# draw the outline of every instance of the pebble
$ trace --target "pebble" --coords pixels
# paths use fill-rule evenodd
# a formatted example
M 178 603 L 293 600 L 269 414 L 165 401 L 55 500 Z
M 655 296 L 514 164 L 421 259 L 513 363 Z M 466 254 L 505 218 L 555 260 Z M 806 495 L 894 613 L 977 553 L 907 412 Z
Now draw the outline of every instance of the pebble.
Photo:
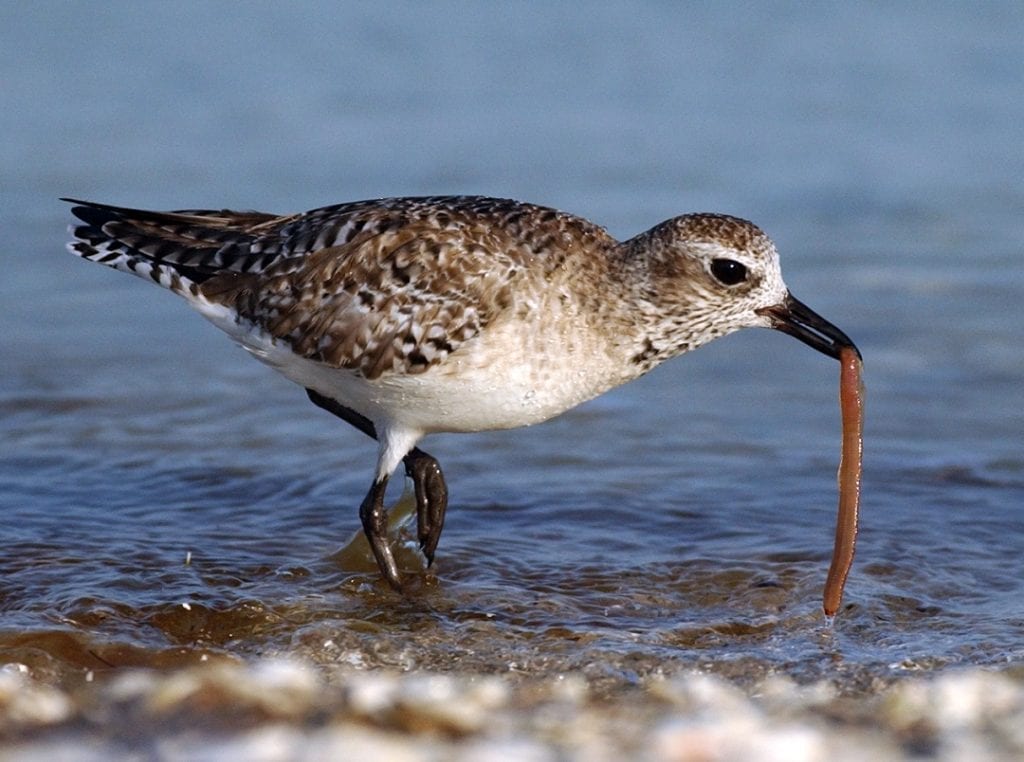
M 697 671 L 672 675 L 608 694 L 591 689 L 583 675 L 536 677 L 360 670 L 341 664 L 331 669 L 285 658 L 250 662 L 217 661 L 168 672 L 129 670 L 83 682 L 68 692 L 35 679 L 28 666 L 13 664 L 0 668 L 0 761 L 58 759 L 81 762 L 127 756 L 208 762 L 371 758 L 413 762 L 441 760 L 540 762 L 559 760 L 666 762 L 737 762 L 754 759 L 772 762 L 840 762 L 865 759 L 912 760 L 923 756 L 943 762 L 965 759 L 1010 760 L 1024 759 L 1024 674 L 970 669 L 903 678 L 875 693 L 845 696 L 834 682 L 800 684 L 777 674 L 743 688 L 721 677 Z

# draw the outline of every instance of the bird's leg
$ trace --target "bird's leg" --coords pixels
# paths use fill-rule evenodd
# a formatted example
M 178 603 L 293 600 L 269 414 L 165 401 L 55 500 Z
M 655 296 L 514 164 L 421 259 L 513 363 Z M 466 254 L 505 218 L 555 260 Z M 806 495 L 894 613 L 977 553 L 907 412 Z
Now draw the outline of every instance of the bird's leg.
M 402 588 L 401 581 L 396 562 L 387 539 L 387 511 L 383 504 L 383 500 L 388 480 L 388 476 L 384 476 L 374 482 L 360 506 L 360 516 L 363 528 L 381 572 L 391 587 L 400 592 Z
M 326 397 L 307 387 L 306 391 L 309 398 L 315 405 L 329 412 L 355 427 L 368 436 L 376 440 L 377 434 L 373 423 L 369 419 L 355 411 L 342 405 L 333 399 Z
M 413 481 L 417 504 L 417 537 L 421 548 L 428 561 L 428 565 L 432 564 L 443 526 L 448 498 L 448 491 L 443 473 L 436 458 L 415 447 L 403 459 L 406 473 Z M 336 401 L 307 388 L 307 395 L 314 404 L 340 418 L 376 440 L 377 434 L 373 422 L 355 411 L 342 405 Z M 382 567 L 386 577 L 389 573 Z
M 448 499 L 448 492 L 444 476 L 439 463 L 434 457 L 414 447 L 403 459 L 407 473 L 414 482 L 417 505 L 417 535 L 420 547 L 428 562 L 428 566 L 432 564 L 443 527 Z

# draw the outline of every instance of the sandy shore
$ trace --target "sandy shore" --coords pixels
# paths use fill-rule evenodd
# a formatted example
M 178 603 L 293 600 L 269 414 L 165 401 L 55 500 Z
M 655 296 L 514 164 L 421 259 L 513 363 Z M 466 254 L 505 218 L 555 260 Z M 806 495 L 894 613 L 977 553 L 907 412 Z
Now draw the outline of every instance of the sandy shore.
M 213 662 L 166 673 L 130 670 L 63 689 L 35 680 L 27 666 L 11 664 L 0 670 L 0 760 L 303 760 L 328 759 L 423 760 L 738 760 L 836 761 L 865 759 L 1014 760 L 1024 757 L 1024 672 L 1018 668 L 997 672 L 973 669 L 899 680 L 876 691 L 850 695 L 831 682 L 798 685 L 783 676 L 772 676 L 745 690 L 708 673 L 684 673 L 606 691 L 573 674 L 549 678 L 521 678 L 486 675 L 369 672 L 273 660 L 251 663 Z

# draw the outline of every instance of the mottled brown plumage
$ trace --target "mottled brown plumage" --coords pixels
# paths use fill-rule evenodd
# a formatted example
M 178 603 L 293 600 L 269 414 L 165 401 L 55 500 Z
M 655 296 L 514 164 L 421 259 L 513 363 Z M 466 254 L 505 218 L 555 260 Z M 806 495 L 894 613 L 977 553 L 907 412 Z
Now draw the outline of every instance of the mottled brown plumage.
M 224 273 L 205 282 L 199 290 L 204 297 L 231 307 L 277 339 L 288 342 L 298 355 L 335 367 L 353 369 L 371 381 L 387 373 L 419 374 L 438 364 L 515 306 L 525 310 L 523 295 L 536 292 L 565 261 L 569 251 L 575 258 L 616 244 L 604 231 L 577 218 L 539 207 L 495 200 L 451 199 L 386 205 L 369 209 L 360 204 L 335 208 L 331 217 L 289 218 L 284 224 L 293 236 L 303 236 L 303 227 L 330 225 L 335 243 L 324 248 L 281 258 L 258 272 Z M 436 211 L 437 201 L 444 201 L 443 212 Z

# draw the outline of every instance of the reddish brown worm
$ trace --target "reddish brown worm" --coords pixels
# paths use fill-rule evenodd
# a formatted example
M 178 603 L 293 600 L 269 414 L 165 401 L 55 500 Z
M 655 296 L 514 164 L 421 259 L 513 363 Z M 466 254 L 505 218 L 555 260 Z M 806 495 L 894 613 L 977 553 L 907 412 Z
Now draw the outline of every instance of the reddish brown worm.
M 853 561 L 858 530 L 863 448 L 863 423 L 864 389 L 862 377 L 862 364 L 857 352 L 853 347 L 844 347 L 840 352 L 840 405 L 842 424 L 842 446 L 838 477 L 839 497 L 835 541 L 832 558 L 824 590 L 823 605 L 825 614 L 830 617 L 835 615 L 840 606 L 847 577 Z

